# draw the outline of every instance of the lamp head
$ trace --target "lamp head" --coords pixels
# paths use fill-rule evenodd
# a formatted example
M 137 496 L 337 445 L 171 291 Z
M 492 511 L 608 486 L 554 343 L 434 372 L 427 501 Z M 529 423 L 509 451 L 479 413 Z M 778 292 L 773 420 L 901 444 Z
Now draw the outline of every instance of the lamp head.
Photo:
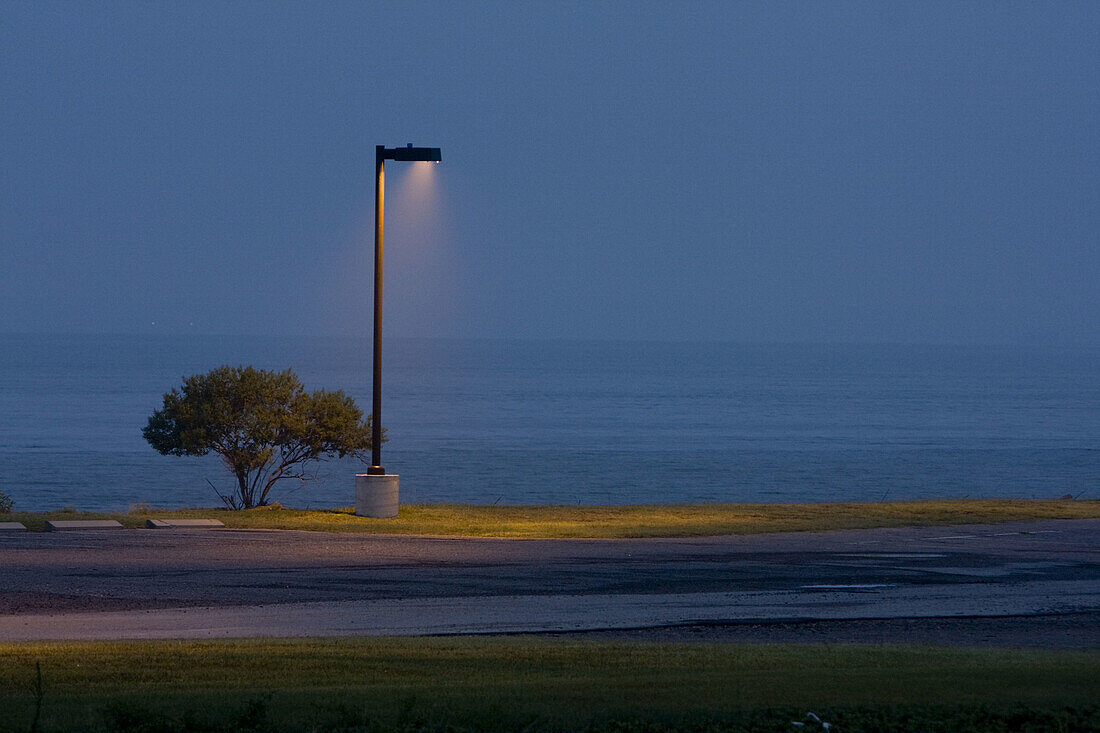
M 382 160 L 407 161 L 416 161 L 441 162 L 441 148 L 417 147 L 413 147 L 410 142 L 406 147 L 390 148 L 379 147 L 379 152 Z

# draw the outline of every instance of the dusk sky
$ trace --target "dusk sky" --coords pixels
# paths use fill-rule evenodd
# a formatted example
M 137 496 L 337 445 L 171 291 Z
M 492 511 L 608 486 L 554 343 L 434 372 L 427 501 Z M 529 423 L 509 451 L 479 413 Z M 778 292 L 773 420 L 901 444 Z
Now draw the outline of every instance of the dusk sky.
M 61 333 L 368 334 L 370 323 L 374 145 L 441 146 L 441 165 L 391 163 L 387 170 L 386 335 L 691 340 L 1100 344 L 1100 2 L 553 3 L 3 2 L 0 20 L 0 331 Z

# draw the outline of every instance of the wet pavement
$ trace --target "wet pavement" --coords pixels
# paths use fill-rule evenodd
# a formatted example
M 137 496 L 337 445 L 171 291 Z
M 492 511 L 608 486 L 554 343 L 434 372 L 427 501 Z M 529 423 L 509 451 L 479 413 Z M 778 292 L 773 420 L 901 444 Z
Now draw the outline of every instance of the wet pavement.
M 1058 520 L 1022 523 L 671 539 L 617 540 L 507 540 L 389 536 L 245 530 L 141 530 L 0 536 L 0 640 L 47 638 L 118 638 L 548 632 L 594 631 L 660 638 L 684 637 L 718 640 L 861 640 L 874 627 L 881 640 L 907 641 L 921 636 L 920 629 L 951 628 L 943 643 L 965 643 L 981 629 L 984 639 L 1011 645 L 1045 639 L 1056 646 L 1096 646 L 1100 611 L 1100 520 Z

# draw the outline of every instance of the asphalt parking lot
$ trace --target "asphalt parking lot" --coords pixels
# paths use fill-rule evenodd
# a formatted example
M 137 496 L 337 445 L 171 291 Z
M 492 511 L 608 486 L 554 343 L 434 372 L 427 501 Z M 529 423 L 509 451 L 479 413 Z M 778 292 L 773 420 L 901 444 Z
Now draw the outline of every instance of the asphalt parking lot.
M 720 641 L 925 641 L 933 643 L 1088 647 L 1100 645 L 1100 520 L 1062 520 L 958 527 L 882 529 L 699 538 L 627 540 L 506 540 L 366 535 L 250 530 L 137 530 L 0 535 L 0 640 L 470 633 L 561 633 L 657 639 Z

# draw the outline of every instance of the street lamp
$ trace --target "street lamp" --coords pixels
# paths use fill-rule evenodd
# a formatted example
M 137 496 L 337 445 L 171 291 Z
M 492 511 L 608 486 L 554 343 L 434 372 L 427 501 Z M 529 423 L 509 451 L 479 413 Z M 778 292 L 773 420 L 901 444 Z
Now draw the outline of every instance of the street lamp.
M 385 160 L 441 162 L 441 148 L 414 147 L 410 142 L 405 148 L 390 148 L 380 145 L 376 147 L 375 235 L 373 355 L 372 435 L 372 459 L 367 474 L 356 475 L 356 514 L 375 517 L 392 517 L 398 514 L 398 475 L 386 473 L 381 463 L 382 425 L 381 420 L 381 362 L 383 222 L 384 216 L 384 164 Z

